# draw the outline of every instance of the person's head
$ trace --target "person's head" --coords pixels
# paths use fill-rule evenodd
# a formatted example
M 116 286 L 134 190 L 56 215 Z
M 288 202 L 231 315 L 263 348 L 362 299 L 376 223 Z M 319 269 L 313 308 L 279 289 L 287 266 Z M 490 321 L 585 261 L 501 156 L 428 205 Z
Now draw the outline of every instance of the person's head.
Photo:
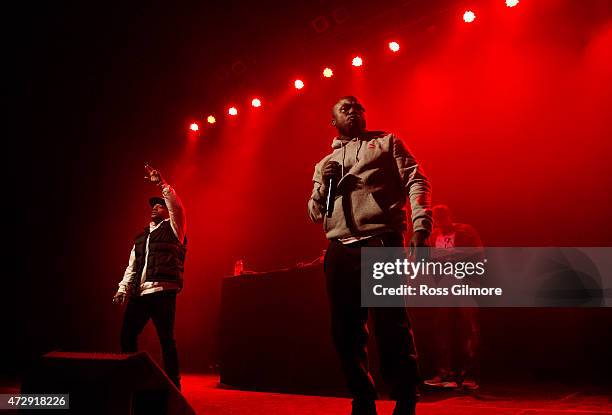
M 448 206 L 444 205 L 435 205 L 432 210 L 434 223 L 434 226 L 438 228 L 443 232 L 452 229 L 453 223 L 452 214 Z
M 345 96 L 340 98 L 332 108 L 332 124 L 338 131 L 341 136 L 348 137 L 354 137 L 365 131 L 366 126 L 365 115 L 365 110 L 356 97 L 352 96 Z
M 149 204 L 151 207 L 151 221 L 157 224 L 166 219 L 169 218 L 169 213 L 164 199 L 160 197 L 153 197 L 149 200 Z

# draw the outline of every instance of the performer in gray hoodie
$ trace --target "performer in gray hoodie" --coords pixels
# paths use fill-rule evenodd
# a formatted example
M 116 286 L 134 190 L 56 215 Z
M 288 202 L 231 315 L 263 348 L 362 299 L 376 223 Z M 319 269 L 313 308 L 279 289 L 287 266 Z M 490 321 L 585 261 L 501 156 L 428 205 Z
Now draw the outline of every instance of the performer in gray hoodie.
M 424 246 L 432 228 L 430 185 L 418 163 L 398 138 L 391 134 L 380 131 L 367 131 L 363 107 L 355 97 L 347 96 L 340 99 L 332 108 L 332 123 L 340 133 L 332 142 L 332 152 L 316 164 L 313 180 L 313 190 L 308 205 L 309 215 L 313 222 L 323 222 L 326 237 L 330 240 L 324 263 L 331 314 L 332 336 L 352 398 L 352 415 L 376 415 L 375 401 L 377 394 L 367 366 L 368 315 L 371 310 L 381 361 L 381 373 L 391 386 L 391 398 L 397 401 L 393 415 L 414 414 L 417 397 L 417 388 L 420 381 L 417 364 L 417 356 L 410 324 L 405 308 L 361 308 L 360 283 L 361 248 L 376 246 L 404 246 L 403 234 L 406 230 L 406 200 L 410 200 L 413 231 L 410 248 Z M 330 212 L 326 211 L 326 199 L 330 190 L 330 183 L 333 191 Z

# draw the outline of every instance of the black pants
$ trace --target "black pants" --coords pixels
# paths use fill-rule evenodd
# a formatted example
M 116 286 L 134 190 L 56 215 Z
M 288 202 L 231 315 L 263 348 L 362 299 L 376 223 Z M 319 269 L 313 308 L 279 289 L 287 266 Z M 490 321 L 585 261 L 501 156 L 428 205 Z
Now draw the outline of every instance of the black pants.
M 433 322 L 438 329 L 436 336 L 434 352 L 438 366 L 438 374 L 455 376 L 460 379 L 467 377 L 478 379 L 479 375 L 478 353 L 480 333 L 479 326 L 479 309 L 474 307 L 440 307 L 435 310 Z
M 176 304 L 176 291 L 163 291 L 155 293 L 130 297 L 125 311 L 121 334 L 121 351 L 125 353 L 137 352 L 138 346 L 138 337 L 150 318 L 153 321 L 161 346 L 165 372 L 175 385 L 180 388 L 180 379 L 178 357 L 174 335 L 174 328 Z
M 384 380 L 391 385 L 391 398 L 397 400 L 416 400 L 418 385 L 420 381 L 417 364 L 417 356 L 411 326 L 405 308 L 361 308 L 360 284 L 361 248 L 369 246 L 404 246 L 401 234 L 389 233 L 347 245 L 334 241 L 330 242 L 325 258 L 325 270 L 331 315 L 332 337 L 351 396 L 356 400 L 375 400 L 377 394 L 368 369 L 367 344 L 369 334 L 367 324 L 370 312 L 373 319 L 375 335 L 380 355 L 381 370 Z

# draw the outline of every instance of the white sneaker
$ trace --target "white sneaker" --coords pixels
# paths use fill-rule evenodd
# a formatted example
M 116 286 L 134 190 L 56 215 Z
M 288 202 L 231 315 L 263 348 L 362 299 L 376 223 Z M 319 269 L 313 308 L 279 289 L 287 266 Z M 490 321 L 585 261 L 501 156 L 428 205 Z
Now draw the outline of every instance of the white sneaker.
M 457 382 L 445 376 L 441 375 L 437 375 L 433 378 L 424 381 L 424 384 L 435 388 L 454 389 L 458 388 Z
M 463 380 L 462 385 L 463 389 L 470 390 L 477 390 L 479 387 L 479 385 L 475 379 L 469 378 L 467 378 Z

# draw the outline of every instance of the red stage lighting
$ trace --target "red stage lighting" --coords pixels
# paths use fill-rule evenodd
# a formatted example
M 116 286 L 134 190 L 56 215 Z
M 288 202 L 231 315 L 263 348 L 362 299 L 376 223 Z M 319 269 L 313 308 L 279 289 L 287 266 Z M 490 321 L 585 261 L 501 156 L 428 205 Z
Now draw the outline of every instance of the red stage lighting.
M 199 129 L 199 125 L 196 123 L 191 123 L 189 127 L 190 130 L 194 132 L 197 132 Z
M 259 98 L 253 98 L 251 102 L 251 105 L 256 108 L 261 106 L 262 104 Z
M 506 6 L 510 7 L 514 7 L 514 6 L 518 5 L 519 1 L 520 0 L 506 0 L 505 2 Z
M 212 115 L 209 115 L 207 118 L 207 122 L 210 124 L 214 124 L 216 122 L 216 118 Z
M 323 76 L 327 78 L 329 78 L 333 76 L 333 72 L 331 68 L 327 67 L 323 70 Z
M 363 61 L 361 57 L 359 56 L 355 56 L 352 60 L 352 65 L 356 67 L 359 67 L 363 65 Z
M 467 23 L 471 23 L 475 20 L 476 16 L 474 12 L 467 10 L 463 15 L 463 20 Z
M 295 80 L 294 84 L 295 88 L 299 90 L 303 88 L 304 87 L 304 83 L 303 81 L 298 79 L 299 80 Z
M 236 108 L 234 107 L 230 107 L 228 110 L 228 114 L 231 116 L 233 116 L 237 115 L 238 112 Z
M 391 51 L 395 53 L 396 51 L 397 53 L 400 49 L 400 46 L 398 42 L 392 41 L 393 42 L 389 42 L 388 46 Z

